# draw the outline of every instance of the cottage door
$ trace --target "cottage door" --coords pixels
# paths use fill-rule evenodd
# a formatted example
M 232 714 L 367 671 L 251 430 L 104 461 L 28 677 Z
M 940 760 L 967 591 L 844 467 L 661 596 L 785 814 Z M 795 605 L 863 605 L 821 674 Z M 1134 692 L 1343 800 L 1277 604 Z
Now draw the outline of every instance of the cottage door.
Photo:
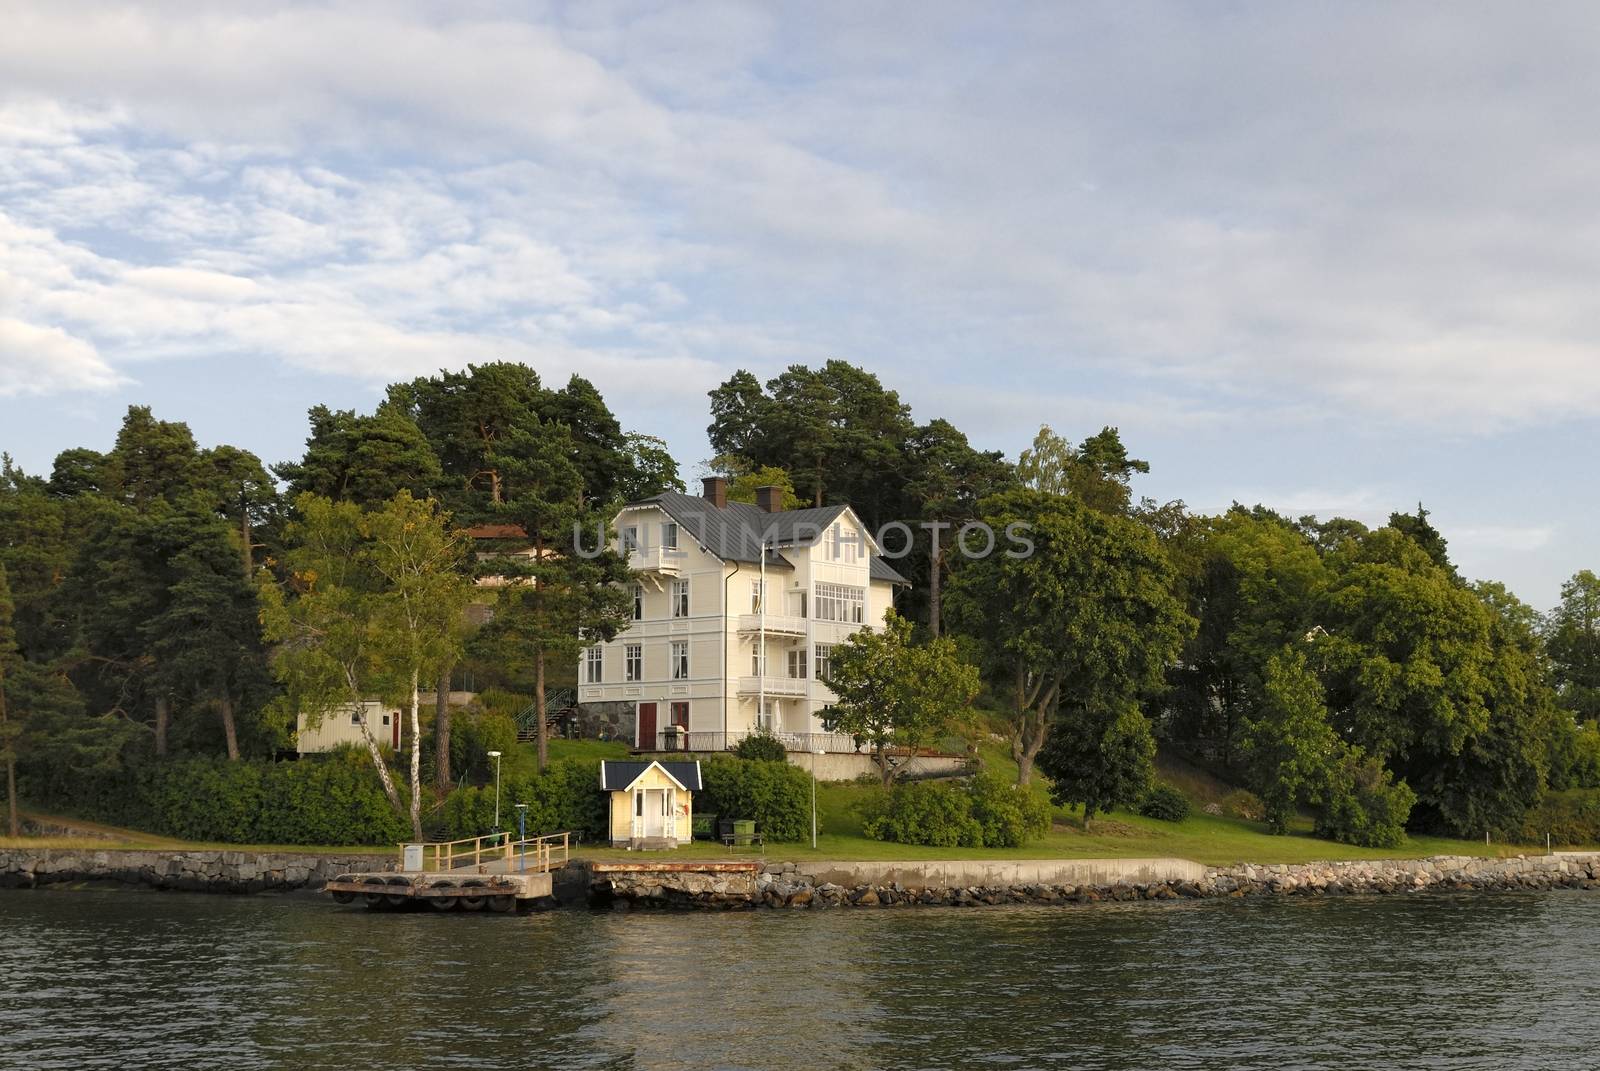
M 637 739 L 636 743 L 639 748 L 649 751 L 657 749 L 657 704 L 653 702 L 647 703 L 640 702 L 637 708 Z
M 643 836 L 647 838 L 656 838 L 664 836 L 665 789 L 645 789 L 644 794 L 644 829 Z
M 643 788 L 635 788 L 633 795 L 633 806 L 632 837 L 637 838 L 645 836 L 645 826 L 646 794 Z

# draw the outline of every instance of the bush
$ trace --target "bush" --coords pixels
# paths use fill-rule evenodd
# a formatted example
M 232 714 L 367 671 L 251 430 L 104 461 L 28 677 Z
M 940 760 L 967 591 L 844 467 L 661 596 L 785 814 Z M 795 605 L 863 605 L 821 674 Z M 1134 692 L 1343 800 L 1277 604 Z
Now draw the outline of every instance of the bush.
M 1404 782 L 1394 783 L 1388 770 L 1375 758 L 1353 749 L 1338 761 L 1331 773 L 1329 787 L 1315 827 L 1317 835 L 1338 841 L 1368 847 L 1395 847 L 1403 842 L 1405 825 L 1417 796 Z
M 695 796 L 694 806 L 696 813 L 715 814 L 722 819 L 753 819 L 764 840 L 776 842 L 800 842 L 809 838 L 811 827 L 811 775 L 785 761 L 778 762 L 718 756 L 701 762 L 704 789 Z
M 982 829 L 982 845 L 992 847 L 1021 847 L 1027 840 L 1041 837 L 1050 831 L 1051 807 L 1047 798 L 1040 792 L 1024 786 L 1019 786 L 992 771 L 975 775 L 968 784 L 972 814 Z
M 1219 807 L 1220 811 L 1227 816 L 1252 821 L 1262 821 L 1265 817 L 1265 806 L 1262 800 L 1253 793 L 1243 789 L 1238 789 L 1227 794 L 1220 800 Z
M 1190 802 L 1182 792 L 1173 786 L 1164 782 L 1157 782 L 1138 804 L 1138 813 L 1144 816 L 1168 822 L 1183 822 L 1190 814 Z
M 452 725 L 450 752 L 452 770 L 465 780 L 484 780 L 494 777 L 494 761 L 488 757 L 488 751 L 501 751 L 504 763 L 509 763 L 518 752 L 516 723 L 510 715 L 490 711 L 468 709 L 457 713 Z
M 864 832 L 870 838 L 898 843 L 937 846 L 983 846 L 984 826 L 974 815 L 972 794 L 962 786 L 946 781 L 911 781 L 895 785 L 864 824 Z
M 1553 845 L 1573 846 L 1600 844 L 1600 790 L 1582 788 L 1548 793 L 1538 805 L 1528 811 L 1516 838 L 1524 843 L 1542 843 L 1548 834 Z
M 599 787 L 598 760 L 565 759 L 550 763 L 542 774 L 504 778 L 500 792 L 500 821 L 503 829 L 516 830 L 516 804 L 528 803 L 525 825 L 529 837 L 568 830 L 587 840 L 603 839 L 607 835 L 608 799 Z M 461 786 L 446 798 L 442 812 L 445 837 L 456 839 L 486 834 L 494 830 L 495 790 L 492 784 L 485 786 Z
M 787 762 L 787 750 L 783 743 L 769 733 L 758 733 L 746 737 L 737 744 L 733 751 L 738 758 L 755 761 Z

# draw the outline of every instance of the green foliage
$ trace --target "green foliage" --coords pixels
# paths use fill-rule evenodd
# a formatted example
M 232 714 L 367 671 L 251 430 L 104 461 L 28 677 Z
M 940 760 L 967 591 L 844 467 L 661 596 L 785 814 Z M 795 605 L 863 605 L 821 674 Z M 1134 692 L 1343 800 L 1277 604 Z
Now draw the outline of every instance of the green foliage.
M 879 805 L 863 824 L 863 831 L 869 838 L 900 843 L 947 847 L 978 847 L 984 843 L 984 826 L 973 814 L 973 797 L 963 786 L 946 781 L 913 781 L 898 784 L 883 797 Z
M 1044 792 L 1029 786 L 1016 785 L 993 771 L 986 771 L 973 776 L 966 785 L 971 801 L 971 814 L 981 827 L 981 845 L 988 847 L 1019 847 L 1028 841 L 1042 837 L 1051 830 L 1051 807 Z
M 1247 773 L 1265 808 L 1265 817 L 1271 832 L 1284 835 L 1300 801 L 1315 799 L 1330 775 L 1330 766 L 1339 752 L 1339 743 L 1328 722 L 1321 683 L 1309 668 L 1303 651 L 1288 647 L 1268 660 L 1262 685 L 1263 695 L 1259 713 L 1246 723 L 1243 745 Z
M 1266 807 L 1262 800 L 1253 793 L 1243 789 L 1237 789 L 1223 796 L 1218 805 L 1224 815 L 1249 821 L 1260 821 L 1266 818 Z
M 1149 463 L 1129 456 L 1116 428 L 1107 426 L 1075 448 L 1047 426 L 1042 426 L 1031 447 L 1021 451 L 1017 465 L 1018 478 L 1028 488 L 1048 494 L 1076 499 L 1089 508 L 1105 513 L 1127 513 L 1131 500 L 1130 480 L 1134 473 L 1149 473 Z
M 1600 727 L 1593 721 L 1578 725 L 1568 721 L 1559 721 L 1552 728 L 1549 741 L 1548 784 L 1550 789 L 1556 791 L 1578 788 L 1600 788 Z
M 783 743 L 770 733 L 758 733 L 742 738 L 732 751 L 738 758 L 755 761 L 787 762 L 787 749 Z
M 1150 788 L 1156 746 L 1147 720 L 1135 705 L 1128 704 L 1115 711 L 1090 711 L 1054 725 L 1038 761 L 1042 770 L 1051 778 L 1051 797 L 1061 806 L 1083 805 L 1085 826 L 1095 813 L 1140 800 Z
M 754 761 L 731 757 L 718 756 L 701 762 L 704 790 L 695 796 L 694 807 L 697 812 L 717 815 L 723 819 L 753 819 L 765 840 L 775 842 L 801 842 L 810 838 L 812 781 L 809 773 L 784 761 Z
M 1551 676 L 1562 706 L 1582 721 L 1600 718 L 1600 577 L 1590 570 L 1581 570 L 1562 585 L 1560 603 L 1544 623 L 1543 633 L 1551 665 Z
M 736 472 L 728 484 L 728 501 L 756 505 L 758 488 L 773 486 L 781 488 L 781 498 L 783 509 L 788 510 L 799 508 L 802 504 L 794 489 L 793 480 L 786 470 L 776 465 L 767 465 Z
M 1406 823 L 1417 796 L 1404 782 L 1394 783 L 1389 773 L 1375 757 L 1363 755 L 1358 748 L 1347 750 L 1331 771 L 1327 791 L 1316 822 L 1316 834 L 1338 841 L 1368 847 L 1396 847 L 1404 840 Z
M 1521 843 L 1544 844 L 1547 834 L 1553 846 L 1587 846 L 1600 844 L 1600 790 L 1585 788 L 1548 793 L 1537 806 L 1529 810 L 1513 834 Z
M 1190 814 L 1190 804 L 1188 798 L 1176 788 L 1163 782 L 1156 782 L 1138 804 L 1138 812 L 1144 816 L 1170 822 L 1183 822 Z
M 504 777 L 500 792 L 500 820 L 502 829 L 516 831 L 516 804 L 527 803 L 526 832 L 531 836 L 567 831 L 591 841 L 602 839 L 606 834 L 608 800 L 599 787 L 599 762 L 594 760 L 566 759 L 551 762 L 542 773 Z M 453 840 L 494 832 L 495 790 L 492 782 L 483 786 L 459 786 L 446 798 L 442 811 L 445 835 Z
M 461 777 L 471 780 L 482 780 L 493 776 L 494 764 L 487 754 L 490 750 L 502 752 L 502 767 L 503 773 L 519 750 L 516 724 L 510 716 L 490 710 L 476 711 L 470 709 L 457 714 L 453 722 L 450 744 L 451 750 L 451 766 Z
M 822 714 L 825 727 L 865 742 L 876 758 L 885 787 L 894 778 L 887 754 L 891 747 L 915 748 L 925 746 L 949 733 L 979 690 L 978 671 L 961 659 L 954 642 L 939 638 L 920 645 L 911 643 L 912 624 L 890 609 L 881 630 L 858 630 L 833 649 L 829 683 L 839 700 Z
M 309 409 L 311 431 L 303 461 L 274 465 L 274 472 L 288 483 L 287 495 L 291 500 L 307 493 L 368 507 L 390 500 L 402 489 L 422 498 L 439 488 L 444 480 L 439 460 L 420 428 L 403 408 L 385 402 L 370 416 L 359 416 L 352 410 L 333 411 L 320 404 Z

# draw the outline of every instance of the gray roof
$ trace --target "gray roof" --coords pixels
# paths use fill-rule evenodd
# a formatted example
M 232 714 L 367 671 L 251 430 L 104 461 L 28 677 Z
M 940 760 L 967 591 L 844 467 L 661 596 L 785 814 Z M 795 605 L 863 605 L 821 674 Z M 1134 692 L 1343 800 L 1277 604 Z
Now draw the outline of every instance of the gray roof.
M 600 772 L 600 786 L 603 791 L 624 791 L 637 780 L 651 765 L 657 765 L 690 791 L 698 791 L 702 789 L 699 761 L 622 761 L 602 760 Z
M 775 548 L 806 545 L 818 538 L 848 507 L 841 505 L 769 512 L 747 503 L 730 503 L 721 509 L 704 498 L 678 493 L 668 492 L 629 505 L 657 505 L 708 552 L 726 561 L 760 563 L 763 544 L 767 547 L 768 567 L 793 568 Z M 870 578 L 903 584 L 910 582 L 876 555 L 870 555 Z

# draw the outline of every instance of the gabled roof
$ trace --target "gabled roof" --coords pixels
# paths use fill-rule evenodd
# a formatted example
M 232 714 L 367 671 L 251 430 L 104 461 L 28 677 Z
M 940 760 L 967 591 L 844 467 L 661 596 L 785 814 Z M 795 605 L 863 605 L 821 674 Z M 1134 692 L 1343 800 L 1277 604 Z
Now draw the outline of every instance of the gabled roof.
M 680 788 L 689 791 L 699 791 L 702 787 L 699 761 L 624 761 L 602 760 L 600 771 L 600 786 L 603 791 L 628 791 L 652 767 L 657 767 Z
M 709 553 L 725 561 L 759 563 L 764 538 L 767 544 L 767 563 L 768 567 L 793 568 L 775 548 L 805 545 L 820 537 L 849 507 L 842 505 L 807 508 L 769 513 L 754 505 L 732 502 L 720 508 L 704 498 L 673 492 L 667 492 L 629 505 L 626 509 L 652 505 L 661 509 L 679 525 L 680 531 L 689 535 Z M 908 585 L 906 579 L 875 554 L 869 558 L 870 578 Z

